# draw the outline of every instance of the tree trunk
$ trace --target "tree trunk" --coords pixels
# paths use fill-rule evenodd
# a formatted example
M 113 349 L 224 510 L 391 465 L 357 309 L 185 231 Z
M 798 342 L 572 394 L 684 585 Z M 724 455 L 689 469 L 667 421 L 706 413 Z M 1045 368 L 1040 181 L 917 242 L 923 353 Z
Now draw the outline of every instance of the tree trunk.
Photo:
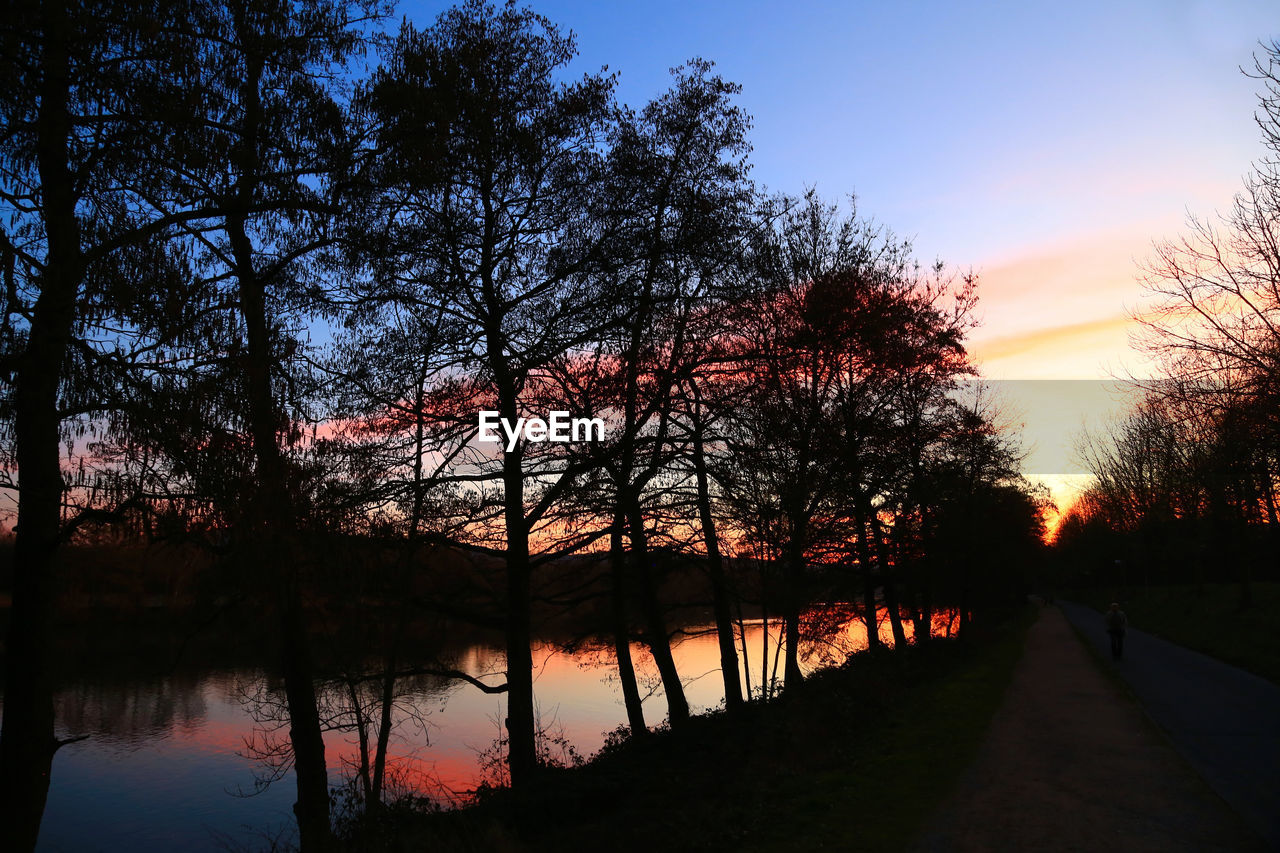
M 887 611 L 889 616 L 896 651 L 906 650 L 907 642 L 900 609 L 900 604 L 897 594 L 897 590 L 892 578 L 884 578 L 881 586 Z
M 869 650 L 879 649 L 882 644 L 879 636 L 878 611 L 876 596 L 876 581 L 870 570 L 869 566 L 864 565 L 862 593 L 863 603 L 863 616 L 867 631 Z
M 520 795 L 529 790 L 538 769 L 532 671 L 531 584 L 531 567 L 529 555 L 529 539 L 523 503 L 524 476 L 521 447 L 517 446 L 514 451 L 504 456 L 504 484 L 508 587 L 507 592 L 506 648 L 507 656 L 507 701 L 508 765 L 512 789 Z M 514 422 L 515 403 L 512 397 L 509 411 L 502 412 Z
M 646 628 L 645 636 L 661 678 L 668 705 L 668 715 L 672 729 L 681 727 L 689 720 L 689 708 L 671 650 L 670 640 L 656 587 L 656 582 L 651 573 L 642 511 L 638 498 L 628 495 L 624 500 L 636 577 L 639 583 Z
M 704 452 L 700 423 L 695 428 L 693 435 L 693 457 L 697 487 L 697 505 L 707 556 L 708 569 L 713 595 L 713 609 L 720 655 L 720 660 L 727 712 L 739 711 L 744 704 L 730 605 L 730 597 L 712 511 L 709 490 L 709 480 Z
M 394 648 L 385 665 L 382 683 L 380 713 L 373 767 L 370 797 L 366 803 L 365 809 L 367 814 L 376 814 L 382 810 L 387 755 L 393 722 L 396 657 Z M 404 624 L 402 619 L 400 630 L 398 628 L 395 643 L 397 649 Z
M 623 547 L 623 533 L 624 519 L 619 512 L 615 517 L 610 539 L 611 597 L 611 611 L 616 659 L 630 730 L 633 737 L 639 737 L 648 733 L 630 649 L 630 627 L 626 609 L 626 559 Z
M 773 695 L 773 685 L 768 681 L 769 665 L 769 643 L 770 639 L 768 630 L 769 620 L 765 603 L 762 599 L 761 607 L 762 625 L 761 658 L 761 673 L 760 677 L 762 701 L 769 701 Z
M 502 471 L 507 583 L 505 634 L 506 651 L 508 767 L 511 789 L 521 800 L 532 788 L 540 766 L 537 750 L 537 723 L 534 710 L 531 610 L 532 606 L 532 569 L 525 501 L 524 445 L 519 440 L 510 451 L 502 449 Z M 502 325 L 507 310 L 496 276 L 495 215 L 490 204 L 494 186 L 487 175 L 480 191 L 485 204 L 485 237 L 482 243 L 480 265 L 484 306 L 482 323 L 486 357 L 497 396 L 499 417 L 510 423 L 518 422 L 521 373 L 512 363 Z
M 365 801 L 365 809 L 367 813 L 373 794 L 368 724 L 361 701 L 358 678 L 349 674 L 345 680 L 353 717 L 355 721 L 359 759 L 358 777 Z
M 747 643 L 747 631 L 743 614 L 741 596 L 734 598 L 736 614 L 736 622 L 743 674 L 743 685 L 746 701 L 750 701 L 752 688 L 752 682 L 750 674 L 749 654 Z
M 281 635 L 281 669 L 290 719 L 290 737 L 294 758 L 297 794 L 294 810 L 299 826 L 299 846 L 303 851 L 331 849 L 333 845 L 325 752 L 300 586 L 299 550 L 295 535 L 295 520 L 284 460 L 277 442 L 277 425 L 281 419 L 272 388 L 273 359 L 264 284 L 257 275 L 244 215 L 256 170 L 256 154 L 245 154 L 240 212 L 229 217 L 228 234 L 232 248 L 247 339 L 246 385 L 249 421 L 256 463 L 256 493 L 251 507 L 254 541 L 264 576 L 273 578 Z M 258 119 L 256 78 L 250 69 L 246 113 L 246 149 L 256 140 Z
M 876 595 L 876 580 L 872 572 L 872 555 L 866 539 L 867 532 L 866 525 L 858 518 L 859 523 L 855 545 L 861 569 L 862 581 L 863 616 L 867 631 L 869 650 L 878 649 L 881 645 L 879 634 Z
M 919 645 L 928 641 L 932 636 L 932 604 L 928 589 L 923 587 L 919 588 L 911 587 L 909 591 L 910 597 L 914 604 L 912 608 L 912 619 L 914 631 L 915 643 Z
M 56 3 L 41 5 L 45 37 L 40 105 L 36 121 L 37 152 L 47 243 L 46 267 L 41 278 L 41 291 L 32 314 L 27 343 L 17 366 L 14 394 L 14 444 L 19 475 L 18 520 L 14 550 L 13 595 L 7 639 L 3 726 L 0 732 L 0 815 L 11 851 L 29 851 L 36 845 L 47 796 L 53 756 L 56 750 L 50 657 L 51 620 L 54 602 L 53 559 L 59 543 L 63 484 L 60 466 L 58 387 L 72 331 L 83 270 L 73 177 L 68 168 L 67 141 L 71 133 L 69 60 L 66 50 L 68 22 Z
M 886 557 L 886 549 L 880 523 L 872 508 L 868 508 L 867 513 L 868 524 L 872 535 L 871 541 L 877 558 L 876 562 L 881 572 L 881 585 L 885 604 L 889 617 L 896 651 L 906 650 L 907 644 L 902 619 L 899 596 L 893 572 L 888 569 L 889 563 Z
M 794 542 L 791 547 L 785 561 L 784 618 L 785 648 L 784 661 L 784 684 L 787 688 L 798 686 L 804 679 L 798 663 L 800 636 L 799 630 L 801 590 L 804 566 L 803 550 L 800 542 Z

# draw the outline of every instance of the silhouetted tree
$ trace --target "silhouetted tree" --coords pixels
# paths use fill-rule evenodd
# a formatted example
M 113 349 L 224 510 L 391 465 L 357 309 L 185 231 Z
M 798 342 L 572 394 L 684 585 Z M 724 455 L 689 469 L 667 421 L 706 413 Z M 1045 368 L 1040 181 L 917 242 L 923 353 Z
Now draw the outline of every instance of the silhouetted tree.
M 6 648 L 5 710 L 0 752 L 2 821 L 13 850 L 30 849 L 36 842 L 55 749 L 49 649 L 51 612 L 56 592 L 50 566 L 57 547 L 88 514 L 63 517 L 64 503 L 101 513 L 125 503 L 115 491 L 88 507 L 67 488 L 86 479 L 61 467 L 60 448 L 64 439 L 82 446 L 91 427 L 121 404 L 120 383 L 157 355 L 156 323 L 183 314 L 186 282 L 183 258 L 165 240 L 193 212 L 168 210 L 155 201 L 172 197 L 172 182 L 152 165 L 172 141 L 165 121 L 187 101 L 182 81 L 193 72 L 188 34 L 163 22 L 185 19 L 189 4 L 92 2 L 83 4 L 20 3 L 9 6 L 4 24 L 0 88 L 0 202 L 7 217 L 0 241 L 6 300 L 2 327 L 5 438 L 19 484 L 13 602 Z
M 688 707 L 676 668 L 650 562 L 645 498 L 675 459 L 672 422 L 681 382 L 703 357 L 708 343 L 695 326 L 733 291 L 731 283 L 742 279 L 734 273 L 749 226 L 754 191 L 746 180 L 747 119 L 731 101 L 739 88 L 713 74 L 711 63 L 697 60 L 674 70 L 672 89 L 620 122 L 612 140 L 608 175 L 611 212 L 619 221 L 611 248 L 612 262 L 602 277 L 626 313 L 626 322 L 605 343 L 600 363 L 607 383 L 619 390 L 612 403 L 614 436 L 603 463 L 614 492 L 614 514 L 626 522 L 648 644 L 661 676 L 672 726 L 679 726 L 688 718 Z M 742 703 L 726 599 L 718 592 L 716 612 L 728 706 L 736 707 Z M 713 539 L 707 558 L 720 561 Z
M 874 631 L 876 589 L 881 591 L 897 649 L 905 646 L 906 638 L 901 616 L 903 594 L 909 587 L 917 638 L 928 638 L 928 585 L 902 544 L 911 528 L 920 526 L 931 509 L 929 500 L 918 488 L 922 467 L 928 454 L 946 452 L 956 437 L 948 428 L 956 420 L 952 398 L 958 379 L 972 372 L 963 341 L 973 324 L 974 278 L 948 274 L 940 263 L 924 269 L 911 257 L 909 244 L 883 240 L 876 252 L 851 270 L 826 281 L 814 309 L 845 343 L 835 378 L 836 452 L 842 472 L 840 494 L 852 522 L 855 551 L 861 569 L 864 610 L 869 632 Z
M 368 108 L 377 119 L 382 160 L 379 176 L 395 206 L 389 225 L 387 269 L 416 290 L 415 300 L 433 305 L 467 329 L 458 346 L 481 393 L 492 398 L 495 410 L 512 425 L 526 413 L 541 372 L 566 353 L 597 339 L 601 326 L 616 322 L 617 313 L 588 274 L 600 258 L 599 190 L 605 140 L 614 117 L 611 79 L 597 75 L 572 83 L 557 83 L 556 74 L 575 54 L 574 42 L 543 17 L 510 4 L 498 9 L 486 3 L 472 2 L 445 12 L 429 31 L 405 26 L 368 90 Z M 481 475 L 500 485 L 501 537 L 505 547 L 509 762 L 512 786 L 524 789 L 537 767 L 531 657 L 531 539 L 580 471 L 549 451 L 520 442 L 497 451 Z
M 305 511 L 306 476 L 295 455 L 306 447 L 305 327 L 325 310 L 323 254 L 339 237 L 337 213 L 353 187 L 354 138 L 336 78 L 345 72 L 345 62 L 366 43 L 367 27 L 382 12 L 376 2 L 309 2 L 232 2 L 202 6 L 191 13 L 192 50 L 201 70 L 186 81 L 193 106 L 186 120 L 194 128 L 183 143 L 199 154 L 180 170 L 174 159 L 160 160 L 156 167 L 172 169 L 180 183 L 173 210 L 201 210 L 202 217 L 183 220 L 195 267 L 211 297 L 205 322 L 187 332 L 180 384 L 198 383 L 212 372 L 230 389 L 215 408 L 195 401 L 197 416 L 182 435 L 152 435 L 178 455 L 212 445 L 215 436 L 229 436 L 251 454 L 252 476 L 241 482 L 235 519 L 239 557 L 261 568 L 280 629 L 280 668 L 285 688 L 298 797 L 295 807 L 303 850 L 332 846 L 326 766 L 302 588 L 308 558 L 297 533 Z

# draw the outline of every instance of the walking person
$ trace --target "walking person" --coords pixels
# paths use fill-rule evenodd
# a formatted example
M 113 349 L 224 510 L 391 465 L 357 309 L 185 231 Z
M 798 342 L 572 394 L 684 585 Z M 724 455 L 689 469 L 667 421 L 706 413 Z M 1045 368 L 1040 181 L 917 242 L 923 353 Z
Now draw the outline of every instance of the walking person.
M 1109 609 L 1104 616 L 1105 625 L 1110 638 L 1111 653 L 1114 660 L 1118 661 L 1123 659 L 1123 652 L 1124 638 L 1127 626 L 1127 618 L 1117 602 L 1112 602 Z

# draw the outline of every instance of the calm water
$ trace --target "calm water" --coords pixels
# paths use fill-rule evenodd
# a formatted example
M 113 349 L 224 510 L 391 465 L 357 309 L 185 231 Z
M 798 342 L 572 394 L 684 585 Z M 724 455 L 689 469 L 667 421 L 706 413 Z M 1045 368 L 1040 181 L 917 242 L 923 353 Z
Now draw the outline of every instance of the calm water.
M 90 736 L 58 751 L 38 849 L 45 851 L 186 851 L 264 848 L 272 837 L 293 837 L 293 776 L 289 774 L 255 794 L 257 780 L 269 771 L 247 745 L 269 743 L 262 706 L 247 700 L 267 684 L 261 671 L 212 669 L 186 678 L 79 682 L 58 695 L 57 710 L 61 736 Z M 492 749 L 504 714 L 502 694 L 489 695 L 467 684 L 423 678 L 403 684 L 389 761 L 399 788 L 425 791 L 440 799 L 462 799 L 483 777 L 481 754 Z M 611 652 L 585 651 L 569 654 L 542 646 L 535 650 L 535 693 L 543 726 L 562 735 L 584 757 L 599 749 L 607 733 L 626 721 Z M 718 706 L 723 700 L 715 635 L 692 630 L 673 650 L 694 712 Z M 757 621 L 745 626 L 750 682 L 758 691 L 764 650 L 768 648 L 770 677 L 778 647 L 778 626 Z M 651 659 L 641 646 L 634 648 L 647 721 L 654 726 L 665 718 L 665 704 Z M 856 620 L 840 628 L 807 666 L 837 661 L 866 646 L 865 628 Z M 334 731 L 325 737 L 332 786 L 346 778 L 358 752 L 355 733 Z M 459 669 L 498 683 L 503 662 L 500 650 L 475 644 L 462 652 Z M 947 620 L 941 617 L 934 630 L 947 632 Z M 886 623 L 880 635 L 891 641 Z

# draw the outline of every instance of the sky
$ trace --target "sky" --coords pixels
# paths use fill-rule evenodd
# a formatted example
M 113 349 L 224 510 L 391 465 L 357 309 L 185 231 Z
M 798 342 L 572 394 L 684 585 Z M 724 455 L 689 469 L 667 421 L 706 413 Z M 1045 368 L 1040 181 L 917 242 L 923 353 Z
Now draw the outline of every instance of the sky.
M 1102 428 L 1125 406 L 1114 379 L 1152 372 L 1130 345 L 1132 314 L 1143 309 L 1139 267 L 1155 242 L 1183 232 L 1188 213 L 1207 217 L 1226 207 L 1263 148 L 1254 118 L 1259 83 L 1244 76 L 1261 42 L 1280 37 L 1280 10 L 1271 2 L 856 2 L 679 2 L 627 3 L 539 0 L 532 8 L 576 34 L 580 53 L 573 70 L 618 72 L 620 99 L 637 107 L 666 88 L 669 69 L 696 55 L 714 61 L 721 75 L 744 86 L 739 103 L 753 116 L 753 179 L 772 190 L 796 194 L 813 185 L 830 200 L 856 195 L 858 210 L 914 242 L 918 257 L 978 273 L 982 325 L 971 335 L 970 352 L 1025 424 L 1029 472 L 1049 484 L 1060 504 L 1068 503 L 1084 472 L 1071 451 L 1081 427 Z M 445 3 L 409 2 L 399 11 L 420 26 L 428 25 Z

